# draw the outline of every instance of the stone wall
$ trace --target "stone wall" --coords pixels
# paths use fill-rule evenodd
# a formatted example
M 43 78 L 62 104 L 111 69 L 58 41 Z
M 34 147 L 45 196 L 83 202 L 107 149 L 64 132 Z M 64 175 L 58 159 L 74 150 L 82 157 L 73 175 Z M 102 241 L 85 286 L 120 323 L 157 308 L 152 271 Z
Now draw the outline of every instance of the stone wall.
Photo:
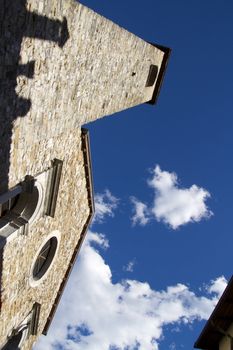
M 149 44 L 84 6 L 72 0 L 63 1 L 59 0 L 17 0 L 13 2 L 9 0 L 0 0 L 0 102 L 0 192 L 5 191 L 10 181 L 10 187 L 14 182 L 14 176 L 11 170 L 11 179 L 7 179 L 11 162 L 21 163 L 19 170 L 22 174 L 31 170 L 31 161 L 35 156 L 36 144 L 43 140 L 47 140 L 69 130 L 101 117 L 151 100 L 155 86 L 145 87 L 151 63 L 160 67 L 165 53 Z M 13 145 L 11 141 L 13 136 Z
M 50 148 L 45 141 L 43 146 L 47 147 L 46 152 L 43 157 L 35 157 L 37 168 L 41 170 L 46 169 L 51 159 L 56 157 L 64 161 L 55 218 L 47 217 L 42 218 L 32 224 L 28 236 L 20 235 L 13 240 L 10 240 L 5 246 L 3 255 L 2 286 L 1 300 L 2 302 L 0 324 L 0 344 L 2 344 L 11 330 L 22 322 L 32 307 L 34 302 L 42 303 L 41 309 L 38 334 L 41 333 L 45 325 L 49 313 L 72 255 L 90 211 L 88 204 L 85 174 L 84 170 L 83 155 L 81 148 L 80 128 L 68 134 L 62 134 L 55 139 L 50 141 Z M 36 287 L 29 286 L 30 272 L 34 258 L 41 244 L 53 230 L 60 230 L 61 238 L 58 254 L 45 280 Z M 24 350 L 30 349 L 35 338 L 31 337 L 27 343 L 23 346 Z
M 101 117 L 142 103 L 151 99 L 154 87 L 145 87 L 149 69 L 152 63 L 160 67 L 164 53 L 84 6 L 71 0 L 63 1 L 54 0 L 48 1 L 35 1 L 29 0 L 27 10 L 41 14 L 52 20 L 59 20 L 63 23 L 63 18 L 67 18 L 67 26 L 69 38 L 61 49 L 55 40 L 43 40 L 24 37 L 21 46 L 21 64 L 25 64 L 35 59 L 35 69 L 33 79 L 26 79 L 22 76 L 18 76 L 16 92 L 20 97 L 30 98 L 32 105 L 28 117 L 16 122 L 15 129 L 20 123 L 19 140 L 25 137 L 25 130 L 27 135 L 26 143 L 31 144 L 32 140 L 38 140 L 43 139 L 45 134 L 56 135 L 60 133 L 65 129 L 70 129 Z M 51 30 L 55 30 L 51 24 Z M 56 36 L 55 32 L 52 37 Z

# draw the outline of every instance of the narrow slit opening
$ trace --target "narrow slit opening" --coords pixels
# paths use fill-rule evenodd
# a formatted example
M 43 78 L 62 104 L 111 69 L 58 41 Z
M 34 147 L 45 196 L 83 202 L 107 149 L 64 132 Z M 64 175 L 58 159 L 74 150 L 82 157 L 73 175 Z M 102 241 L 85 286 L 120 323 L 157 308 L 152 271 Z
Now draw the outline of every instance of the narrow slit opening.
M 147 80 L 146 84 L 146 88 L 147 87 L 153 86 L 157 77 L 158 73 L 158 66 L 154 65 L 150 65 L 150 67 Z

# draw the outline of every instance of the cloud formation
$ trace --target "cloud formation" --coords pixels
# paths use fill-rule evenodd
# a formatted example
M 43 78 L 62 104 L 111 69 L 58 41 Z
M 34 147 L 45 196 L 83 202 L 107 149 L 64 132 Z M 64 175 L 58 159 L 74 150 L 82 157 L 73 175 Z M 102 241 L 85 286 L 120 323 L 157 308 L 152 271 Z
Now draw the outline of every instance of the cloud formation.
M 147 206 L 147 205 L 140 201 L 136 198 L 132 196 L 130 199 L 134 206 L 134 214 L 131 219 L 132 219 L 132 224 L 135 225 L 138 223 L 139 224 L 143 226 L 144 226 L 149 222 L 150 218 L 150 212 Z
M 105 248 L 108 244 L 103 237 L 95 233 L 89 233 L 89 237 L 81 252 L 78 263 L 75 267 L 59 307 L 54 321 L 47 337 L 42 336 L 33 350 L 53 350 L 57 349 L 76 350 L 107 350 L 116 348 L 120 350 L 133 350 L 137 344 L 139 350 L 157 350 L 163 333 L 163 327 L 170 324 L 186 324 L 198 319 L 207 319 L 215 306 L 226 284 L 226 280 L 222 277 L 212 281 L 206 290 L 205 295 L 198 296 L 185 285 L 179 283 L 164 290 L 160 291 L 153 290 L 148 283 L 130 279 L 113 284 L 111 269 L 105 262 L 97 249 L 93 247 L 92 242 Z
M 93 222 L 98 223 L 102 223 L 104 220 L 106 216 L 114 217 L 114 211 L 117 207 L 118 205 L 119 199 L 114 196 L 107 188 L 103 193 L 97 193 L 95 196 L 95 215 L 93 221 Z
M 134 206 L 134 213 L 132 220 L 133 225 L 137 223 L 141 225 L 145 225 L 154 217 L 157 221 L 161 221 L 169 225 L 172 229 L 176 229 L 182 225 L 192 222 L 198 222 L 204 218 L 209 218 L 213 213 L 208 208 L 205 202 L 210 196 L 208 191 L 194 184 L 189 188 L 180 188 L 178 185 L 178 180 L 177 175 L 173 172 L 162 171 L 157 164 L 153 172 L 153 177 L 148 182 L 149 186 L 153 188 L 155 195 L 153 205 L 150 207 L 134 198 L 133 202 Z
M 134 258 L 133 260 L 129 261 L 127 265 L 123 267 L 123 270 L 129 272 L 133 272 L 134 270 L 134 268 L 136 261 Z

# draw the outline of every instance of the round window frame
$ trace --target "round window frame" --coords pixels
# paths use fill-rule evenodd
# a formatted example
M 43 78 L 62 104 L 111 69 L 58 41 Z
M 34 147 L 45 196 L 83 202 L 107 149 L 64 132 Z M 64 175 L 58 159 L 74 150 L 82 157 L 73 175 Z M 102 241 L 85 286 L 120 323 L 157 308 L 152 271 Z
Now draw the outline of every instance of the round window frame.
M 47 277 L 55 261 L 59 250 L 60 242 L 60 231 L 56 230 L 50 233 L 42 242 L 34 257 L 30 270 L 29 281 L 29 285 L 32 287 L 36 287 L 44 281 Z M 48 241 L 52 239 L 53 238 L 57 239 L 56 240 L 56 244 L 55 251 L 51 258 L 48 262 L 48 266 L 45 266 L 45 270 L 43 274 L 38 278 L 37 279 L 34 275 L 34 270 L 36 262 L 41 251 Z

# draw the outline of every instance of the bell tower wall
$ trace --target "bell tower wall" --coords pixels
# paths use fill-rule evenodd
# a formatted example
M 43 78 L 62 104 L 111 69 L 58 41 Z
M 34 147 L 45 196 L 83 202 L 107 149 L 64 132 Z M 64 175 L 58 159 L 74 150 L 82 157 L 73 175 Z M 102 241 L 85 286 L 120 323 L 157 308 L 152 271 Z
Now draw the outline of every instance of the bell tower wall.
M 62 1 L 58 0 L 44 1 L 27 0 L 27 10 L 55 21 L 59 20 L 62 24 L 59 35 L 64 36 L 62 44 L 57 44 L 56 39 L 57 34 L 55 28 L 47 26 L 41 28 L 41 30 L 51 30 L 51 38 L 47 40 L 42 40 L 46 35 L 42 33 L 37 39 L 25 36 L 22 42 L 20 56 L 22 65 L 27 65 L 30 61 L 35 60 L 35 66 L 33 79 L 26 79 L 22 76 L 18 77 L 16 91 L 19 96 L 30 99 L 32 105 L 27 117 L 23 121 L 24 127 L 31 136 L 31 141 L 38 141 L 47 134 L 52 136 L 100 118 L 145 102 L 151 101 L 164 57 L 164 51 L 146 42 L 88 8 L 73 0 Z M 148 85 L 148 77 L 150 73 L 151 66 L 155 67 L 155 77 Z M 41 17 L 35 18 L 35 29 Z M 27 120 L 31 121 L 30 125 Z

